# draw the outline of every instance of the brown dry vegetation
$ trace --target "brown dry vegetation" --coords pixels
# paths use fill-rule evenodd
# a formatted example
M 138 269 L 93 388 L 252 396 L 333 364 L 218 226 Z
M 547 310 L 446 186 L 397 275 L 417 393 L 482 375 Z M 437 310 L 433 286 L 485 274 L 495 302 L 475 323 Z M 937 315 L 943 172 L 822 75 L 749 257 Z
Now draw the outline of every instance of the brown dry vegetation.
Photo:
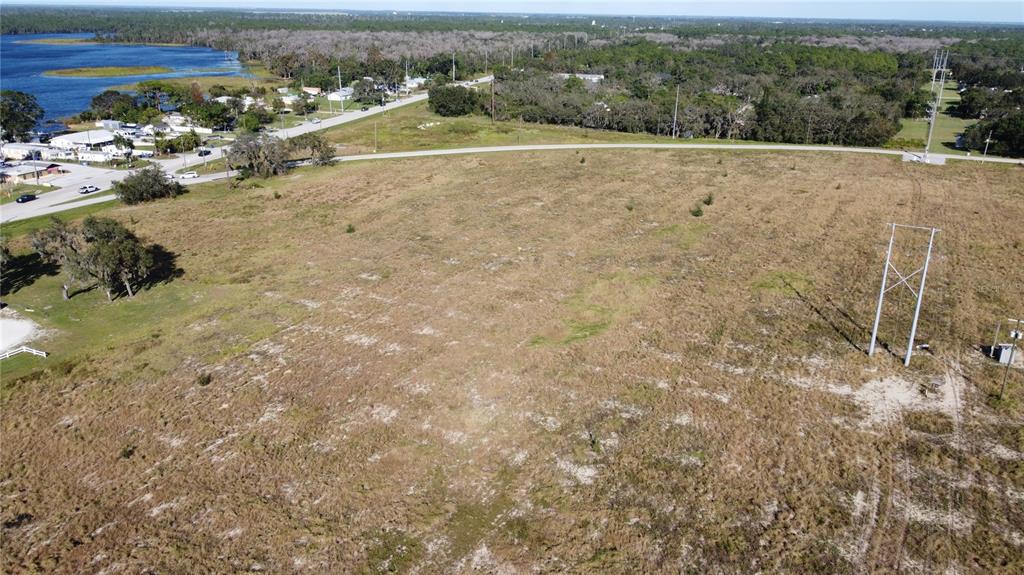
M 49 368 L 4 381 L 2 432 L 3 570 L 7 572 L 290 572 L 935 573 L 1011 573 L 1024 569 L 1023 379 L 1016 373 L 1008 400 L 993 401 L 999 374 L 977 351 L 1000 316 L 1019 312 L 1024 274 L 1024 179 L 1020 168 L 962 163 L 922 167 L 880 157 L 739 152 L 587 151 L 368 162 L 299 172 L 246 191 L 209 186 L 172 201 L 116 210 L 144 236 L 179 254 L 185 277 L 111 306 L 138 306 L 176 292 L 174 313 L 125 321 L 103 342 L 56 338 Z M 905 371 L 893 355 L 864 356 L 889 221 L 941 227 L 919 335 L 933 347 Z M 911 300 L 894 298 L 889 317 L 903 313 L 903 333 L 887 319 L 882 340 L 900 354 Z M 35 301 L 34 285 L 10 297 L 14 306 Z M 698 219 L 689 211 L 711 192 L 713 199 Z

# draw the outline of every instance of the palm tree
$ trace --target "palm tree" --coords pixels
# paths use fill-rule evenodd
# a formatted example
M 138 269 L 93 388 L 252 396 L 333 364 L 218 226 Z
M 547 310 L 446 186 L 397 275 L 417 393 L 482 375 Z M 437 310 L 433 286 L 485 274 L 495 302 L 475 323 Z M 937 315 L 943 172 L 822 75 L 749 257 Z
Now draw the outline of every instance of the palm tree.
M 130 168 L 132 165 L 134 145 L 132 140 L 120 134 L 115 134 L 113 140 L 114 145 L 125 153 L 129 163 Z

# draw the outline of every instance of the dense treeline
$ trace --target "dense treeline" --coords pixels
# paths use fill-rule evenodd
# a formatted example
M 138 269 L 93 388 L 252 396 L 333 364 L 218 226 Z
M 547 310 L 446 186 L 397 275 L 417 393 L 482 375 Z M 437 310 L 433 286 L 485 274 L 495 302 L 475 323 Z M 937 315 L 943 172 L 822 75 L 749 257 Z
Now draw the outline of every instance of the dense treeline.
M 954 76 L 966 89 L 959 115 L 981 119 L 989 132 L 1011 133 L 1017 124 L 1010 120 L 1024 94 L 1024 33 L 1011 26 L 959 26 L 923 27 L 906 24 L 825 23 L 775 23 L 759 20 L 710 20 L 665 18 L 453 15 L 429 14 L 248 12 L 224 10 L 171 11 L 152 9 L 38 8 L 13 7 L 0 25 L 5 32 L 95 31 L 101 41 L 176 42 L 236 51 L 242 60 L 258 62 L 294 85 L 333 89 L 341 85 L 354 85 L 356 100 L 373 104 L 399 88 L 406 75 L 432 78 L 431 106 L 441 113 L 488 112 L 498 118 L 687 137 L 744 138 L 782 142 L 880 146 L 899 131 L 901 118 L 924 117 L 928 112 L 929 50 L 955 42 L 951 57 Z M 234 124 L 253 131 L 273 118 L 268 112 L 243 112 L 236 101 L 215 105 L 199 95 L 168 86 L 142 86 L 133 106 L 111 95 L 111 106 L 93 106 L 96 116 L 124 118 L 152 115 L 164 97 L 208 128 Z M 496 73 L 494 101 L 440 86 L 449 78 L 462 80 L 487 72 Z M 603 75 L 600 81 L 588 81 L 573 74 Z M 284 106 L 274 99 L 275 112 Z M 973 132 L 965 140 L 976 142 Z
M 971 150 L 984 151 L 1003 156 L 1024 157 L 1024 41 L 1020 38 L 986 39 L 956 44 L 952 50 L 951 69 L 961 89 L 961 99 L 953 111 L 954 115 L 967 119 L 981 120 L 966 129 L 961 138 L 961 146 Z
M 781 23 L 763 19 L 738 19 L 641 16 L 462 14 L 355 11 L 308 11 L 296 12 L 268 10 L 252 11 L 217 9 L 178 10 L 154 8 L 5 6 L 0 34 L 91 32 L 120 35 L 123 40 L 146 37 L 153 41 L 157 35 L 186 43 L 191 31 L 213 29 L 250 30 L 322 30 L 428 32 L 463 31 L 468 30 L 498 32 L 586 32 L 596 37 L 614 37 L 631 33 L 666 34 L 680 38 L 698 38 L 724 35 L 769 38 L 830 37 L 976 38 L 987 38 L 1020 32 L 1018 28 L 1008 25 L 964 25 L 922 26 L 918 23 L 795 21 Z
M 657 134 L 718 138 L 751 138 L 768 141 L 879 146 L 899 130 L 901 117 L 924 115 L 928 103 L 920 88 L 926 81 L 924 57 L 894 55 L 843 48 L 777 44 L 767 48 L 744 43 L 729 44 L 716 48 L 682 53 L 644 40 L 586 50 L 548 52 L 524 69 L 500 69 L 497 74 L 495 116 L 502 118 Z M 562 70 L 604 75 L 604 79 L 594 82 L 555 73 Z

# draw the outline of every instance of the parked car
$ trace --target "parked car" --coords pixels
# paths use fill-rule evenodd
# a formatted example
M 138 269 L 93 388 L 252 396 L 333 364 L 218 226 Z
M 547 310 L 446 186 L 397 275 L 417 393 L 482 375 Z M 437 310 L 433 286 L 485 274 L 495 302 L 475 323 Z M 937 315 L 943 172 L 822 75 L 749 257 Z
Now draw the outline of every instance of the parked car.
M 369 110 L 369 107 L 365 106 L 363 106 L 362 108 L 361 106 L 361 111 L 363 111 L 364 112 Z
M 199 149 L 197 152 L 198 156 L 202 157 L 210 155 L 212 153 L 210 150 L 206 149 Z
M 98 187 L 90 185 L 86 185 L 88 186 L 83 186 L 79 189 L 78 193 L 83 195 L 99 191 Z
M 180 176 L 181 179 L 191 179 L 198 178 L 199 174 L 195 171 L 187 171 L 189 172 L 182 173 Z
M 33 194 L 23 194 L 16 199 L 16 203 L 25 203 L 37 199 L 37 196 Z
M 317 124 L 321 123 L 321 119 L 319 118 L 313 118 L 311 121 L 312 124 Z

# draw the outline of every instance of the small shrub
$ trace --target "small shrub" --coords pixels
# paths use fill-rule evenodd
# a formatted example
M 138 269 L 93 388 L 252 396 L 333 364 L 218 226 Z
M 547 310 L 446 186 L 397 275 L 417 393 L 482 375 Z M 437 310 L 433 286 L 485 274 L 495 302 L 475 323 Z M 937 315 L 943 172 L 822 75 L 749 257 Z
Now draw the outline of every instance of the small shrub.
M 121 459 L 126 459 L 131 458 L 137 448 L 133 445 L 126 445 L 121 449 L 120 454 Z
M 273 195 L 273 197 L 275 200 L 283 198 L 282 197 L 282 196 L 279 192 L 275 191 Z
M 631 212 L 635 209 L 635 205 L 632 200 L 631 200 L 626 203 L 625 208 L 629 211 Z
M 349 223 L 351 224 L 348 224 L 344 232 L 350 234 L 355 232 L 356 230 L 353 224 Z
M 841 187 L 841 183 L 837 183 L 835 187 L 835 190 L 840 190 L 842 186 Z
M 721 165 L 723 162 L 724 161 L 720 158 L 719 157 L 716 163 L 719 165 Z
M 713 193 L 709 193 L 701 200 L 704 205 L 708 206 L 712 205 L 714 200 Z
M 203 373 L 198 375 L 196 379 L 196 384 L 204 387 L 208 385 L 212 382 L 212 375 L 209 373 Z
M 586 164 L 586 159 L 585 157 L 581 157 L 580 160 L 580 164 L 582 165 Z
M 699 217 L 703 216 L 704 213 L 702 208 L 700 205 L 696 205 L 690 210 L 690 214 L 695 217 Z

